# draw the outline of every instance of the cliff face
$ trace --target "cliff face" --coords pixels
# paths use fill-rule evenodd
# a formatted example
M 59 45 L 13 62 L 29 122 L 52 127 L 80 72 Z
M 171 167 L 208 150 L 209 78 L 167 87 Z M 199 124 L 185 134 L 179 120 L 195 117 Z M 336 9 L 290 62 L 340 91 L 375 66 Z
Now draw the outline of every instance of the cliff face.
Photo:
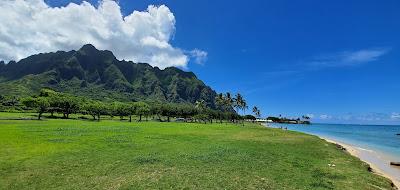
M 123 101 L 148 100 L 182 103 L 180 102 L 192 103 L 201 99 L 206 101 L 209 106 L 214 107 L 214 99 L 216 95 L 215 91 L 208 87 L 191 72 L 186 72 L 174 67 L 170 67 L 163 70 L 145 63 L 136 63 L 117 60 L 111 51 L 101 51 L 90 45 L 84 45 L 80 50 L 66 52 L 62 51 L 33 55 L 17 62 L 10 62 L 7 64 L 0 62 L 0 94 L 21 96 L 30 95 L 38 92 L 42 87 L 51 88 L 58 91 L 71 93 L 77 95 L 84 96 L 96 99 L 113 99 Z

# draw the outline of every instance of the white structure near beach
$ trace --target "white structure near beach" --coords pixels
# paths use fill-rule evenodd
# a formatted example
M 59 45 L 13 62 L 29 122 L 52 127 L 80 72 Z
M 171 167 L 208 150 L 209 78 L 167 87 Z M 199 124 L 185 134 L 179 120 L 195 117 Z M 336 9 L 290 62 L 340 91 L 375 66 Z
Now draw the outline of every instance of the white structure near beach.
M 272 120 L 262 119 L 258 118 L 257 120 L 256 118 L 256 122 L 261 122 L 272 123 L 273 121 Z

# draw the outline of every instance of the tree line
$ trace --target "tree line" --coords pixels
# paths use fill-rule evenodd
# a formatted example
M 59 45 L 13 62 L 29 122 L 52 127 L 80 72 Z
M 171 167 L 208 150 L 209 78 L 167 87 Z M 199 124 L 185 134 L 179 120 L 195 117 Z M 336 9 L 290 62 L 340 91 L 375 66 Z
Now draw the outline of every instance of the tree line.
M 39 121 L 44 113 L 49 113 L 52 117 L 56 113 L 62 114 L 62 117 L 68 119 L 71 114 L 81 114 L 91 116 L 93 120 L 101 121 L 102 116 L 119 117 L 121 120 L 129 118 L 130 123 L 133 116 L 138 116 L 138 121 L 142 121 L 144 116 L 147 119 L 151 117 L 160 121 L 171 121 L 171 118 L 178 118 L 178 120 L 190 122 L 204 122 L 204 123 L 216 121 L 221 123 L 224 121 L 236 122 L 247 119 L 253 120 L 261 116 L 260 111 L 257 107 L 252 108 L 255 116 L 251 115 L 240 115 L 238 110 L 245 112 L 248 107 L 246 102 L 242 95 L 238 93 L 233 98 L 230 93 L 222 94 L 218 94 L 215 99 L 216 108 L 209 108 L 204 100 L 196 101 L 194 105 L 186 103 L 140 102 L 104 102 L 71 95 L 66 93 L 56 92 L 49 89 L 42 89 L 39 94 L 34 96 L 23 98 L 20 102 L 27 108 L 33 110 L 38 114 Z

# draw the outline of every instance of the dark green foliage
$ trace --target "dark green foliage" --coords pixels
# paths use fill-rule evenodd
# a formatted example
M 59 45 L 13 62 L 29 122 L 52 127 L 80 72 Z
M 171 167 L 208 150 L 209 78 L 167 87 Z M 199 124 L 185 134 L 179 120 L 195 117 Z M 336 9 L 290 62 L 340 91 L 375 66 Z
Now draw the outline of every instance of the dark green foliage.
M 2 109 L 9 108 L 14 109 L 18 106 L 19 102 L 19 98 L 18 98 L 15 96 L 8 96 L 0 95 L 0 106 Z
M 141 121 L 142 120 L 142 116 L 145 115 L 146 115 L 146 116 L 150 114 L 150 106 L 147 104 L 143 102 L 137 102 L 133 104 L 135 108 L 135 114 L 139 116 L 139 121 Z
M 283 117 L 268 117 L 267 119 L 272 121 L 276 123 L 281 123 L 298 124 L 311 124 L 311 122 L 307 120 L 300 120 L 300 118 L 295 119 L 291 119 Z
M 252 121 L 256 120 L 256 117 L 252 115 L 246 115 L 242 117 L 246 120 L 254 120 Z
M 69 115 L 73 113 L 77 113 L 79 110 L 81 103 L 79 99 L 69 95 L 63 94 L 54 100 L 56 101 L 54 102 L 63 114 L 64 116 L 64 118 L 69 118 Z
M 129 110 L 129 105 L 125 103 L 119 102 L 113 102 L 111 105 L 111 115 L 114 116 L 119 116 L 122 121 L 123 119 L 123 117 L 131 115 L 130 108 Z
M 42 115 L 42 114 L 46 112 L 50 106 L 50 105 L 49 101 L 47 97 L 37 97 L 35 98 L 29 97 L 22 100 L 23 104 L 27 107 L 32 108 L 36 110 L 38 114 L 38 120 L 40 120 Z
M 258 107 L 254 106 L 252 110 L 253 114 L 254 112 L 255 117 L 259 117 L 257 118 L 261 117 L 261 112 Z
M 117 101 L 128 102 L 141 100 L 180 103 L 194 103 L 199 100 L 204 100 L 207 106 L 213 108 L 215 107 L 214 101 L 216 94 L 211 88 L 207 86 L 201 81 L 191 72 L 186 72 L 176 68 L 168 68 L 161 70 L 156 67 L 152 67 L 148 64 L 123 61 L 117 60 L 111 51 L 101 51 L 90 45 L 85 45 L 80 50 L 67 52 L 59 51 L 57 52 L 34 55 L 17 62 L 11 62 L 7 64 L 0 63 L 0 95 L 17 96 L 23 97 L 38 93 L 43 88 L 50 88 L 60 92 L 66 92 L 72 94 L 102 101 Z
M 197 101 L 195 105 L 188 103 L 171 103 L 153 102 L 149 104 L 145 102 L 123 102 L 115 101 L 111 102 L 103 101 L 105 102 L 72 95 L 67 93 L 57 92 L 50 89 L 41 89 L 38 95 L 34 95 L 23 99 L 22 102 L 26 107 L 16 106 L 27 111 L 32 110 L 38 113 L 39 120 L 43 113 L 50 113 L 52 118 L 57 118 L 54 113 L 62 114 L 63 118 L 69 119 L 70 114 L 77 114 L 90 115 L 95 120 L 100 121 L 101 116 L 110 116 L 112 119 L 115 115 L 124 121 L 124 117 L 129 117 L 129 121 L 132 122 L 132 115 L 138 116 L 138 121 L 142 121 L 142 117 L 146 116 L 146 122 L 149 116 L 156 116 L 161 121 L 165 120 L 169 122 L 174 118 L 179 121 L 212 123 L 214 120 L 218 120 L 222 123 L 223 120 L 232 121 L 243 119 L 234 112 L 217 110 L 209 108 L 203 100 Z M 0 95 L 0 101 L 4 101 L 5 97 Z M 88 119 L 84 116 L 80 116 L 81 119 Z
M 100 121 L 101 115 L 107 114 L 107 110 L 106 105 L 99 101 L 89 101 L 83 104 L 81 112 L 83 112 L 82 113 L 91 115 L 93 117 L 93 121 L 94 119 L 95 121 L 97 116 L 97 120 Z

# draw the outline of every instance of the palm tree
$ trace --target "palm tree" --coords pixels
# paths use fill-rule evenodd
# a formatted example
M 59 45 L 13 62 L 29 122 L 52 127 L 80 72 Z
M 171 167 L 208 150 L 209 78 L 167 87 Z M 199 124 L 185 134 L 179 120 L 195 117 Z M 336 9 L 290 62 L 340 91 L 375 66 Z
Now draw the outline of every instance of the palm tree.
M 233 97 L 232 99 L 231 93 L 228 92 L 224 95 L 223 100 L 225 110 L 223 111 L 231 112 L 234 102 Z M 232 117 L 228 119 L 230 119 L 230 121 L 234 122 L 234 118 Z
M 223 94 L 221 93 L 220 93 L 215 97 L 215 101 L 216 105 L 220 110 L 221 111 L 226 111 L 226 107 L 225 98 Z M 222 123 L 223 117 L 223 116 L 222 112 L 219 112 L 218 116 L 219 114 L 220 123 Z
M 241 105 L 241 107 L 243 111 L 243 115 L 247 114 L 246 113 L 247 108 L 248 109 L 247 103 L 244 98 L 242 98 Z
M 305 115 L 303 115 L 302 118 L 306 120 L 309 120 L 311 118 L 309 116 Z
M 206 102 L 203 100 L 199 100 L 195 102 L 195 107 L 201 111 L 201 112 L 205 110 L 206 108 Z
M 225 110 L 225 104 L 224 95 L 221 93 L 219 93 L 215 98 L 215 102 L 219 109 L 220 108 L 221 110 Z
M 239 114 L 239 109 L 243 109 L 243 98 L 241 94 L 239 93 L 238 92 L 235 96 L 234 101 L 234 106 L 236 110 L 237 114 Z
M 256 117 L 259 118 L 261 117 L 261 115 L 260 111 L 258 107 L 254 106 L 252 110 Z
M 224 98 L 224 102 L 227 109 L 230 110 L 231 110 L 231 109 L 233 105 L 234 101 L 230 93 L 228 92 L 227 92 Z

